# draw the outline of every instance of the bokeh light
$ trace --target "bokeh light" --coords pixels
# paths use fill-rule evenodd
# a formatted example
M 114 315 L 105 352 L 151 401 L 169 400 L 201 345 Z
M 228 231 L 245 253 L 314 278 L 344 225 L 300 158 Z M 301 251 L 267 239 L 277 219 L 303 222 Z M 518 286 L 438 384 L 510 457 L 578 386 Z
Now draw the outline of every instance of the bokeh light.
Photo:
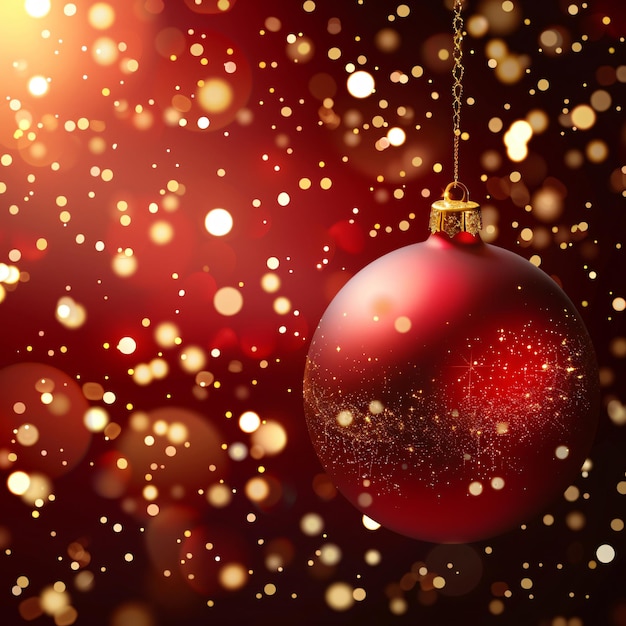
M 106 2 L 96 2 L 89 7 L 88 14 L 88 20 L 90 25 L 94 28 L 100 30 L 105 30 L 111 27 L 115 20 L 115 10 L 111 4 Z
M 117 349 L 123 354 L 127 355 L 131 354 L 136 351 L 137 346 L 136 341 L 132 337 L 126 336 L 120 339 L 117 345 Z
M 352 72 L 347 80 L 347 87 L 350 94 L 356 98 L 363 99 L 371 95 L 375 88 L 375 82 L 373 77 L 370 73 L 363 70 Z
M 26 493 L 30 485 L 30 478 L 28 474 L 24 472 L 20 471 L 16 471 L 9 475 L 7 479 L 7 486 L 10 492 L 16 495 L 22 495 Z
M 48 82 L 45 77 L 40 75 L 36 75 L 29 79 L 28 84 L 28 91 L 34 96 L 39 97 L 44 95 L 48 92 L 49 86 Z
M 253 411 L 245 411 L 239 418 L 239 426 L 242 431 L 246 433 L 252 433 L 256 431 L 261 424 L 261 420 L 257 413 Z
M 216 78 L 203 81 L 198 91 L 197 97 L 201 107 L 209 113 L 221 113 L 228 109 L 232 102 L 233 98 L 233 94 L 232 89 L 229 84 L 224 80 L 219 78 Z
M 241 293 L 236 287 L 226 286 L 221 288 L 215 293 L 214 300 L 215 309 L 222 315 L 227 316 L 233 316 L 240 312 L 243 306 L 243 297 Z
M 37 18 L 41 18 L 45 16 L 49 13 L 51 6 L 50 0 L 25 0 L 24 7 L 27 14 L 32 17 Z

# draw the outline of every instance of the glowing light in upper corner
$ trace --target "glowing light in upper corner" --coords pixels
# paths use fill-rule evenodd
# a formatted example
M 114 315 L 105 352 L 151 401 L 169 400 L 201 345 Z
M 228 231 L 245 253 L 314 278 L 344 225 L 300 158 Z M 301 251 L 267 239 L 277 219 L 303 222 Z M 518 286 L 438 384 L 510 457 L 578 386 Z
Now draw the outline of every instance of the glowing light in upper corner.
M 527 143 L 531 138 L 533 134 L 532 126 L 526 120 L 516 120 L 511 126 L 504 136 L 504 142 L 507 148 L 507 153 L 510 159 L 517 162 L 524 160 L 528 153 Z
M 46 94 L 49 88 L 48 82 L 44 76 L 38 75 L 31 78 L 28 83 L 28 90 L 33 96 L 40 97 Z
M 223 236 L 229 233 L 233 226 L 233 219 L 231 214 L 226 210 L 222 208 L 216 208 L 208 212 L 205 218 L 205 227 L 209 234 L 216 236 Z
M 373 76 L 368 72 L 361 70 L 353 73 L 347 78 L 347 89 L 352 96 L 358 98 L 365 98 L 371 95 L 375 88 L 375 82 Z
M 25 0 L 24 8 L 27 14 L 31 17 L 35 18 L 39 18 L 43 17 L 49 13 L 51 6 L 50 0 Z

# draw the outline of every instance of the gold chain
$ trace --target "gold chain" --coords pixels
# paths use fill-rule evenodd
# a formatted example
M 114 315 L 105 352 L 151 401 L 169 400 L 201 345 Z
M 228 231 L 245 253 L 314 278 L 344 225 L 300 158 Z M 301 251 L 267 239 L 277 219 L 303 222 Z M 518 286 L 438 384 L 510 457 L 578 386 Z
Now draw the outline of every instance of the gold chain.
M 459 147 L 461 134 L 460 123 L 460 118 L 462 99 L 462 80 L 464 72 L 462 61 L 463 20 L 461 14 L 463 0 L 456 0 L 454 7 L 453 29 L 454 33 L 453 44 L 453 58 L 454 62 L 452 71 L 453 81 L 452 93 L 453 97 L 453 123 L 454 143 L 453 147 L 454 169 L 454 177 L 455 187 L 459 177 Z

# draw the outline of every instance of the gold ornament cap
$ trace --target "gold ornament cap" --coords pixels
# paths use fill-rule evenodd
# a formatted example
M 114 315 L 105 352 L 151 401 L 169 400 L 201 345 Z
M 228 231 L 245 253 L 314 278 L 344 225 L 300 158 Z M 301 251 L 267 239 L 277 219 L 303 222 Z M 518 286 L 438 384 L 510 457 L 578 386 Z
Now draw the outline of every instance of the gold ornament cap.
M 478 203 L 469 200 L 469 191 L 463 183 L 456 181 L 448 184 L 443 195 L 443 199 L 432 203 L 429 221 L 429 228 L 431 233 L 444 232 L 451 238 L 461 232 L 467 232 L 475 236 L 482 229 L 482 221 L 480 207 Z M 451 198 L 451 192 L 452 188 L 460 188 L 462 192 L 462 198 L 458 200 Z

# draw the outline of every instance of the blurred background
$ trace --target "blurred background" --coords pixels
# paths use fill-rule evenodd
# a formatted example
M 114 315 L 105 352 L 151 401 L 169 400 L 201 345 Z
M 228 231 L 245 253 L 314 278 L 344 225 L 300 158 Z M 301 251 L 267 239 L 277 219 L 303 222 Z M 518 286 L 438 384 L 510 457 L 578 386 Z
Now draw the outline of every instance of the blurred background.
M 626 370 L 625 156 L 626 6 L 614 0 L 486 0 L 464 3 L 460 176 L 483 209 L 483 240 L 517 252 L 556 279 L 579 309 L 596 346 L 602 389 L 600 423 L 590 456 L 577 479 L 548 510 L 505 535 L 470 545 L 437 545 L 405 538 L 374 524 L 345 501 L 325 475 L 309 441 L 302 405 L 302 377 L 307 348 L 320 316 L 338 289 L 366 263 L 396 248 L 426 239 L 430 205 L 452 179 L 452 2 L 185 0 L 5 0 L 0 7 L 0 508 L 0 605 L 4 624 L 155 626 L 207 624 L 490 624 L 558 626 L 625 626 Z

